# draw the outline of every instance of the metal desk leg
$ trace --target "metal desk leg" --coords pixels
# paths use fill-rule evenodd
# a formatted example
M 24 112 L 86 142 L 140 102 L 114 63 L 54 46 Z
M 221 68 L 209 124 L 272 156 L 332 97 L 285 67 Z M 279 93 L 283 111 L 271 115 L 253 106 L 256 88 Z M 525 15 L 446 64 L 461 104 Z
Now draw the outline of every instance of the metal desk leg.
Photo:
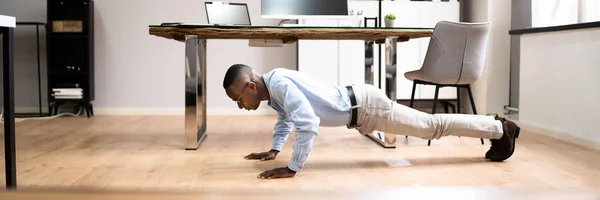
M 387 96 L 396 103 L 396 76 L 397 42 L 397 37 L 387 37 L 385 43 L 385 58 L 386 62 L 385 73 L 385 91 Z M 367 135 L 367 136 L 382 146 L 386 148 L 396 148 L 396 136 L 398 135 L 376 131 Z M 370 67 L 367 67 L 365 73 L 365 74 L 370 74 L 372 78 L 372 72 Z M 373 84 L 373 79 L 365 79 L 368 84 Z M 368 77 L 370 75 L 365 75 Z
M 374 85 L 374 68 L 375 62 L 374 49 L 375 43 L 373 42 L 365 42 L 365 50 L 366 48 L 365 57 L 365 83 L 368 84 Z
M 39 29 L 39 25 L 36 25 L 36 39 L 37 59 L 37 66 L 38 84 L 38 88 L 39 112 L 39 116 L 42 117 L 43 115 L 42 109 L 42 105 L 41 80 L 41 71 L 40 44 Z
M 14 28 L 6 27 L 2 27 L 0 28 L 3 38 L 3 69 L 4 103 L 4 130 L 5 152 L 5 161 L 6 187 L 9 189 L 15 189 L 17 185 L 16 180 L 16 161 L 15 130 L 14 107 L 14 59 L 13 55 L 14 41 Z
M 205 136 L 206 126 L 206 45 L 206 40 L 199 39 L 195 36 L 186 36 L 185 43 L 185 60 L 186 64 L 185 87 L 185 93 L 186 97 L 185 104 L 185 150 L 196 150 Z
M 385 72 L 385 92 L 388 97 L 395 103 L 397 99 L 397 37 L 387 37 L 386 40 L 386 52 L 385 57 L 386 63 Z

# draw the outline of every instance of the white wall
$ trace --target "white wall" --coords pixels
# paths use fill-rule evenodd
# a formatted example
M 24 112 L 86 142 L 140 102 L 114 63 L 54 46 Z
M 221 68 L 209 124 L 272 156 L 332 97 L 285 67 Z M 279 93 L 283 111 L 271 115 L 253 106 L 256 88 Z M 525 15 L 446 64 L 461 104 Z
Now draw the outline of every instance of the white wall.
M 589 22 L 600 21 L 600 1 L 596 0 L 579 0 L 578 9 L 578 22 L 581 23 Z
M 598 101 L 600 97 L 600 56 L 600 28 L 586 29 L 529 34 L 521 35 L 521 80 L 519 120 L 524 126 L 543 130 L 538 132 L 586 145 L 591 145 L 600 150 L 600 119 L 597 115 L 600 111 L 600 105 Z
M 465 12 L 469 12 L 464 20 L 470 22 L 489 22 L 492 24 L 488 46 L 484 73 L 481 78 L 472 85 L 473 93 L 478 114 L 502 114 L 504 111 L 503 105 L 508 105 L 509 101 L 510 55 L 510 37 L 508 33 L 510 29 L 511 19 L 511 1 L 477 0 L 470 0 L 466 5 Z M 467 110 L 470 110 L 469 104 L 463 104 Z M 463 101 L 468 98 L 464 95 Z
M 511 1 L 490 1 L 490 8 L 489 10 L 490 22 L 494 25 L 490 33 L 490 45 L 488 48 L 488 54 L 487 65 L 485 74 L 488 78 L 486 95 L 487 99 L 487 105 L 481 113 L 495 113 L 500 114 L 504 113 L 504 106 L 509 104 L 510 66 L 510 36 L 508 32 L 511 28 Z
M 600 21 L 600 1 L 596 0 L 532 0 L 532 6 L 531 10 L 532 14 L 532 27 L 539 27 L 554 26 L 589 22 Z
M 206 23 L 206 16 L 204 8 L 204 1 L 188 0 L 180 0 L 175 3 L 161 0 L 95 0 L 95 51 L 96 89 L 95 114 L 110 113 L 120 113 L 126 111 L 154 114 L 169 113 L 183 114 L 184 100 L 184 43 L 153 36 L 148 34 L 148 25 L 166 22 L 185 22 Z M 296 44 L 286 45 L 282 48 L 266 48 L 248 47 L 248 40 L 209 40 L 208 45 L 207 93 L 208 113 L 248 113 L 237 110 L 237 106 L 226 96 L 222 88 L 222 78 L 229 65 L 236 63 L 246 63 L 262 73 L 277 67 L 296 69 Z M 16 63 L 15 92 L 17 94 L 16 107 L 37 107 L 37 78 L 35 61 L 22 61 L 26 64 Z M 17 16 L 17 21 L 39 21 L 46 22 L 46 1 L 34 0 L 0 0 L 0 14 Z M 278 20 L 260 20 L 260 1 L 252 0 L 236 0 L 235 2 L 248 2 L 253 25 L 277 25 Z M 21 44 L 21 38 L 34 39 L 35 31 L 17 32 L 15 44 Z M 14 53 L 17 58 L 24 56 L 35 58 L 35 51 L 32 46 Z M 43 102 L 47 93 L 44 85 Z M 42 76 L 46 76 L 45 70 Z
M 573 24 L 578 22 L 578 5 L 580 0 L 532 0 L 532 26 L 537 27 L 554 26 L 558 25 Z

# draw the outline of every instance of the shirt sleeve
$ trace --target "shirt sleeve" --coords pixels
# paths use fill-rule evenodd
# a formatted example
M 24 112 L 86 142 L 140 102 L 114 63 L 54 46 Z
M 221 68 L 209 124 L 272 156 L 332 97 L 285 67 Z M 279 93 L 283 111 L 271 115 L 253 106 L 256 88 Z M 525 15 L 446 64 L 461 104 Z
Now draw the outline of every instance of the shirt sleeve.
M 278 119 L 277 117 L 277 122 L 274 127 L 272 148 L 270 149 L 281 151 L 281 150 L 289 135 L 289 134 L 292 130 L 293 126 L 293 122 L 284 114 L 279 114 Z
M 297 172 L 301 172 L 309 154 L 312 149 L 313 141 L 318 136 L 318 128 L 320 123 L 320 119 L 316 115 L 310 103 L 303 93 L 290 80 L 284 79 L 274 85 L 275 95 L 278 100 L 283 106 L 282 106 L 287 118 L 291 120 L 296 129 L 295 134 L 295 141 L 293 147 L 294 150 L 289 165 L 288 163 L 288 168 Z

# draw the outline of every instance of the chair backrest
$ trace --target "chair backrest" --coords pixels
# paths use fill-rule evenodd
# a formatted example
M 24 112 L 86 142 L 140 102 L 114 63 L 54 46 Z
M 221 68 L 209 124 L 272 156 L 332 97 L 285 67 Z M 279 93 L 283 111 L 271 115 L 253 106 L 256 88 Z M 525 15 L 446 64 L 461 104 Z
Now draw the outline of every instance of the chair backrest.
M 428 79 L 436 80 L 435 83 L 448 84 L 469 84 L 481 77 L 485 65 L 486 53 L 491 23 L 472 23 L 456 22 L 440 21 L 435 26 L 421 70 Z

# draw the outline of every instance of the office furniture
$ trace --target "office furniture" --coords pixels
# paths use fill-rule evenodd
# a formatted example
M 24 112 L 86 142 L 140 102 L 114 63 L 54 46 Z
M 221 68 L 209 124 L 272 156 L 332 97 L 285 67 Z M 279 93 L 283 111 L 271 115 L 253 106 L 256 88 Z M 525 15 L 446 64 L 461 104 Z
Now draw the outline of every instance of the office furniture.
M 47 16 L 48 20 L 47 43 L 48 92 L 49 110 L 51 115 L 57 114 L 60 106 L 66 103 L 74 103 L 84 108 L 88 117 L 93 116 L 93 106 L 91 102 L 95 99 L 94 66 L 94 0 L 47 0 Z
M 435 26 L 423 65 L 420 69 L 408 72 L 404 74 L 407 79 L 413 81 L 413 86 L 411 96 L 410 107 L 413 107 L 415 91 L 418 84 L 431 85 L 435 86 L 435 91 L 432 112 L 432 114 L 436 113 L 436 106 L 438 98 L 439 89 L 443 87 L 457 87 L 457 110 L 460 114 L 460 88 L 466 88 L 468 92 L 471 105 L 473 110 L 473 114 L 477 114 L 476 107 L 473 98 L 470 85 L 481 77 L 483 73 L 489 35 L 491 24 L 487 23 L 459 23 L 455 22 L 441 21 Z M 428 140 L 429 146 L 432 140 Z M 483 145 L 483 138 L 481 142 Z
M 353 27 L 284 27 L 262 26 L 216 26 L 175 24 L 177 25 L 149 25 L 149 34 L 182 42 L 186 44 L 186 77 L 187 83 L 190 79 L 197 84 L 185 84 L 190 88 L 186 88 L 186 92 L 193 91 L 195 98 L 186 98 L 185 119 L 185 149 L 196 149 L 206 134 L 206 69 L 206 39 L 278 39 L 284 44 L 294 43 L 300 40 L 354 40 L 373 41 L 377 43 L 385 43 L 386 51 L 390 58 L 394 57 L 397 42 L 403 42 L 417 38 L 430 37 L 432 33 L 431 28 L 375 28 Z M 380 143 L 389 146 L 395 146 L 395 135 L 373 136 L 371 138 Z M 396 76 L 395 66 L 390 66 L 386 72 L 391 82 L 395 82 Z M 395 101 L 395 83 L 386 88 L 386 94 Z
M 397 48 L 393 48 L 394 55 L 388 55 L 382 47 L 382 43 L 376 44 L 367 44 L 361 40 L 306 40 L 298 41 L 298 66 L 297 70 L 323 82 L 341 86 L 362 83 L 368 83 L 383 89 L 391 85 L 395 87 L 394 98 L 399 102 L 411 99 L 412 81 L 402 78 L 392 80 L 386 75 L 386 71 L 394 70 L 401 74 L 418 68 L 423 62 L 429 41 L 429 36 L 397 44 Z M 450 21 L 459 21 L 460 5 L 459 1 L 443 2 L 430 2 L 392 1 L 370 0 L 372 1 L 348 1 L 349 10 L 353 11 L 347 19 L 332 19 L 326 18 L 300 19 L 297 23 L 303 26 L 321 26 L 344 27 L 349 26 L 360 27 L 383 27 L 381 20 L 386 14 L 391 13 L 396 14 L 395 26 L 400 27 L 428 28 L 435 26 L 437 22 L 445 20 Z M 430 104 L 435 91 L 434 87 L 427 85 L 418 85 L 412 98 L 421 102 Z M 446 109 L 451 106 L 455 108 L 450 102 L 457 98 L 455 88 L 442 88 L 438 93 L 439 101 Z M 377 131 L 367 136 L 376 135 L 378 138 L 381 133 Z M 394 147 L 395 145 L 388 144 L 383 147 Z
M 40 37 L 39 32 L 40 26 L 45 27 L 46 24 L 41 22 L 16 22 L 17 27 L 20 26 L 35 26 L 36 28 L 36 44 L 37 58 L 37 68 L 38 88 L 38 95 L 39 111 L 38 116 L 43 116 L 42 105 L 42 97 L 41 74 L 41 70 L 40 43 Z
M 387 60 L 385 54 L 383 43 L 371 46 L 365 45 L 363 40 L 303 40 L 298 42 L 298 70 L 321 81 L 338 85 L 346 85 L 366 82 L 384 89 L 386 85 L 385 80 L 385 68 Z M 455 0 L 447 2 L 435 1 L 418 2 L 408 1 L 350 0 L 347 7 L 356 15 L 350 15 L 348 19 L 330 19 L 324 18 L 298 19 L 299 26 L 330 26 L 343 27 L 347 26 L 364 27 L 383 27 L 383 17 L 389 13 L 394 13 L 396 16 L 395 27 L 432 28 L 438 21 L 460 21 L 460 3 Z M 395 61 L 399 75 L 417 69 L 422 65 L 429 41 L 429 37 L 398 43 Z M 396 81 L 397 100 L 408 103 L 411 96 L 413 82 L 401 77 Z M 436 87 L 425 85 L 418 85 L 415 92 L 415 99 L 424 104 L 431 104 Z M 442 88 L 439 92 L 439 98 L 445 101 L 454 101 L 456 93 L 455 88 Z M 367 76 L 363 72 L 367 62 L 373 62 L 372 69 L 374 76 L 371 81 L 366 80 Z M 373 59 L 368 59 L 365 54 L 366 50 L 373 54 Z
M 600 125 L 600 121 L 597 115 L 600 111 L 600 105 L 598 101 L 600 97 L 600 51 L 600 21 L 555 26 L 527 28 L 510 30 L 509 34 L 518 37 L 520 41 L 519 62 L 519 99 L 518 118 L 521 125 L 532 131 L 538 131 L 543 134 L 580 145 L 600 150 L 600 136 L 598 132 Z
M 14 29 L 16 26 L 16 18 L 11 16 L 0 15 L 0 33 L 2 36 L 3 48 L 2 46 L 3 70 L 3 76 L 4 108 L 3 113 L 4 117 L 3 121 L 4 125 L 5 169 L 6 187 L 9 189 L 15 189 L 17 184 L 16 179 L 16 162 L 15 129 L 14 106 Z

